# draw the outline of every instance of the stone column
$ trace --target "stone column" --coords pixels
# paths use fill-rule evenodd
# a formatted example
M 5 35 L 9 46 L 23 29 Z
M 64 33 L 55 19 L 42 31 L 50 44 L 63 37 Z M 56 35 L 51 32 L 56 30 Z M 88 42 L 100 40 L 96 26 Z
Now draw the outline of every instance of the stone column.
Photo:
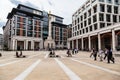
M 102 49 L 101 48 L 101 40 L 99 32 L 98 34 L 98 50 Z
M 26 40 L 25 43 L 25 50 L 28 50 L 28 40 Z
M 84 49 L 84 44 L 83 37 L 81 38 L 82 50 Z
M 13 38 L 12 42 L 13 40 L 12 49 L 13 50 L 15 50 L 15 40 Z
M 24 50 L 26 50 L 26 41 L 24 41 Z
M 91 49 L 91 41 L 90 36 L 88 36 L 89 48 L 89 52 Z
M 34 41 L 31 41 L 31 49 L 34 50 Z
M 115 40 L 115 32 L 113 28 L 112 31 L 112 50 L 115 51 L 116 50 L 115 47 L 116 47 Z
M 70 41 L 67 41 L 67 48 L 70 49 Z
M 17 40 L 13 41 L 15 42 L 14 47 L 13 51 L 14 50 L 17 50 Z

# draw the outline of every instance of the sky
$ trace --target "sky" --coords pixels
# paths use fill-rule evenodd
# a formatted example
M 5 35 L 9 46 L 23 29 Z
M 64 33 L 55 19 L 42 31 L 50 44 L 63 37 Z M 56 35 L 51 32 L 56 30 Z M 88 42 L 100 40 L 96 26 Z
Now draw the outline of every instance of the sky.
M 0 33 L 3 34 L 3 32 L 2 28 L 5 24 L 7 20 L 8 19 L 6 19 L 9 12 L 11 12 L 12 8 L 15 8 L 19 5 L 17 4 L 21 4 L 31 7 L 41 10 L 47 11 L 47 12 L 51 11 L 51 13 L 56 15 L 59 16 L 63 17 L 64 19 L 63 23 L 69 25 L 67 24 L 71 24 L 72 22 L 72 16 L 74 12 L 80 8 L 80 6 L 81 6 L 87 1 L 85 0 L 2 0 L 0 3 Z

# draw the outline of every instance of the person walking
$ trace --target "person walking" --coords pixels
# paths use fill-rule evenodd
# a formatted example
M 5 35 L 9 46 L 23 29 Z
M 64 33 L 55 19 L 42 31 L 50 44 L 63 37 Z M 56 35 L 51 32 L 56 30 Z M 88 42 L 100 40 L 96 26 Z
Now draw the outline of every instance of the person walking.
M 93 55 L 95 62 L 97 59 L 97 52 L 93 47 L 92 52 L 90 55 L 91 58 Z
M 111 60 L 114 64 L 115 63 L 112 51 L 109 47 L 107 55 L 108 62 L 109 64 Z
M 100 61 L 103 61 L 103 53 L 104 53 L 102 49 L 100 49 L 98 57 L 100 58 Z
M 73 48 L 72 53 L 73 56 L 75 51 L 75 50 Z
M 95 62 L 97 59 L 97 51 L 95 50 L 93 54 Z
M 67 53 L 68 57 L 72 57 L 72 53 L 71 55 L 69 48 L 67 51 Z
M 105 60 L 107 56 L 108 50 L 106 47 L 105 50 L 104 55 L 105 53 L 104 60 Z
M 94 47 L 91 52 L 90 57 L 92 57 L 95 52 L 95 51 Z

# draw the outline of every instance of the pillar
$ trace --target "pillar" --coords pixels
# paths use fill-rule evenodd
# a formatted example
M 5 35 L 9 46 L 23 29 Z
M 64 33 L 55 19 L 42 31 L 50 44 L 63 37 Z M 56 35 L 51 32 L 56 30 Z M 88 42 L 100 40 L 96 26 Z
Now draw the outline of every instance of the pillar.
M 26 50 L 26 41 L 24 41 L 24 50 Z
M 99 32 L 98 34 L 98 50 L 102 49 L 101 48 L 101 40 Z
M 70 41 L 67 41 L 67 48 L 70 49 Z
M 31 49 L 34 50 L 34 41 L 31 41 Z
M 84 47 L 83 37 L 81 39 L 82 49 L 83 51 Z
M 26 40 L 25 46 L 26 44 L 25 49 L 28 50 L 28 40 Z
M 88 36 L 89 48 L 89 52 L 91 49 L 91 41 L 90 36 Z
M 13 45 L 12 43 L 13 47 L 12 45 L 12 50 L 15 50 L 15 40 L 13 38 Z
M 76 49 L 78 49 L 78 39 L 76 39 Z
M 113 28 L 112 31 L 112 48 L 114 52 L 116 50 L 115 47 L 116 46 L 115 41 L 115 32 Z

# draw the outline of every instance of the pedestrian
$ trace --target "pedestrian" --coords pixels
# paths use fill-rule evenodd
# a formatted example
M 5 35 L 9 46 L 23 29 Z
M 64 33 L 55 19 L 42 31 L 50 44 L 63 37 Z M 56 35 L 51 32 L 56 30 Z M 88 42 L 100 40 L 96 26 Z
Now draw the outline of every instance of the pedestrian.
M 71 55 L 69 48 L 67 51 L 67 53 L 68 57 L 72 57 L 72 53 Z
M 74 50 L 73 48 L 72 53 L 74 56 Z
M 112 51 L 109 47 L 107 55 L 108 62 L 109 64 L 111 60 L 114 64 L 115 63 Z
M 97 59 L 97 51 L 95 50 L 93 54 L 95 62 Z
M 107 56 L 108 50 L 106 47 L 105 50 L 104 55 L 105 53 L 104 60 L 105 60 Z
M 0 52 L 0 57 L 2 57 L 2 54 Z
M 103 61 L 103 53 L 104 53 L 102 49 L 100 49 L 98 57 L 100 58 L 100 61 Z
M 91 52 L 90 57 L 92 57 L 95 52 L 95 51 L 94 47 Z

